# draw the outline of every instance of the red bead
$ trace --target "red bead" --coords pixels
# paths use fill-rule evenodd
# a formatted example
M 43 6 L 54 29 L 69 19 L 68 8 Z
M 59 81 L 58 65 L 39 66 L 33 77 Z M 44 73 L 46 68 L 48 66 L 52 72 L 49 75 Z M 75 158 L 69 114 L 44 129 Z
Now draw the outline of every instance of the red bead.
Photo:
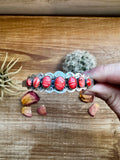
M 91 79 L 87 79 L 87 85 L 88 87 L 91 86 L 92 82 Z
M 32 84 L 32 80 L 31 79 L 27 79 L 26 84 L 29 88 Z
M 77 88 L 76 87 L 77 85 L 77 81 L 75 77 L 70 77 L 68 81 L 68 84 L 71 89 Z
M 79 80 L 79 85 L 81 88 L 85 86 L 85 79 L 82 77 L 80 77 Z
M 39 85 L 40 83 L 39 77 L 35 77 L 33 81 L 33 85 L 36 89 Z
M 51 78 L 49 76 L 45 76 L 42 81 L 42 85 L 44 88 L 48 88 L 51 84 Z
M 64 89 L 65 85 L 65 79 L 62 77 L 57 77 L 55 81 L 55 88 L 60 91 Z

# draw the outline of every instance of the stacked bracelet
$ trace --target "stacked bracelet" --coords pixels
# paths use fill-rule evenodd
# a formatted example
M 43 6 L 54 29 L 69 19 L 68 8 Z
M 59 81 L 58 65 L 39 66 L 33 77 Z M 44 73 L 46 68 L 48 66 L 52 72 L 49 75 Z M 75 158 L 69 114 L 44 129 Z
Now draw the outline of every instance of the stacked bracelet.
M 66 74 L 60 71 L 56 71 L 54 74 L 49 72 L 50 73 L 42 74 L 44 73 L 40 73 L 36 75 L 32 74 L 34 75 L 29 76 L 25 82 L 26 82 L 25 85 L 28 89 L 32 89 L 32 90 L 36 89 L 40 91 L 46 91 L 48 93 L 55 92 L 59 93 L 63 93 L 67 91 L 70 92 L 74 92 L 75 90 L 80 91 L 81 89 L 85 89 L 94 85 L 94 80 L 87 76 L 83 74 L 79 73 L 73 74 L 75 73 L 70 72 L 66 73 Z

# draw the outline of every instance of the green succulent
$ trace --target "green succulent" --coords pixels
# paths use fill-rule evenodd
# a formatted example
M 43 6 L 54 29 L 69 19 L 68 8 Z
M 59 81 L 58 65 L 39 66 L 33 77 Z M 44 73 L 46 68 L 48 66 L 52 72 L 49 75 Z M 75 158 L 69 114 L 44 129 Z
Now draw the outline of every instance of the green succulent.
M 76 50 L 74 51 L 69 54 L 67 54 L 64 60 L 62 67 L 63 67 L 63 71 L 66 72 L 81 73 L 87 70 L 89 70 L 95 67 L 96 67 L 96 58 L 91 54 L 87 51 Z

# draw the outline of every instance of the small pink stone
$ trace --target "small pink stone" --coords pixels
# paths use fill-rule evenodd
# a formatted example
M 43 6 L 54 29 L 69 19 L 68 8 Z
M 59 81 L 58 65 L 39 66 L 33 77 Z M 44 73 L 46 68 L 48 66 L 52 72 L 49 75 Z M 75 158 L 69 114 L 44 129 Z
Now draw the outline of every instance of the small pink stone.
M 41 106 L 37 108 L 37 112 L 41 115 L 46 115 L 47 114 L 46 107 L 43 105 L 41 105 Z
M 60 91 L 64 89 L 65 85 L 65 79 L 62 77 L 57 77 L 55 81 L 55 88 Z
M 89 115 L 90 114 L 93 118 L 99 110 L 99 104 L 97 103 L 93 103 L 95 104 L 91 105 L 88 111 Z
M 70 77 L 68 81 L 68 84 L 71 89 L 77 88 L 76 87 L 77 85 L 77 81 L 75 77 Z
M 35 77 L 33 81 L 33 85 L 36 89 L 39 85 L 40 83 L 39 77 Z

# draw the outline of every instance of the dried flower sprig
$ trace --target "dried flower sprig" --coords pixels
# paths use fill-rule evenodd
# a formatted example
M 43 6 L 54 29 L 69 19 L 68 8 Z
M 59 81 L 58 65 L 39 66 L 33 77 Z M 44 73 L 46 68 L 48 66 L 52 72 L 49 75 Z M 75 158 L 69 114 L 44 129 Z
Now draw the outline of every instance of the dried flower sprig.
M 15 61 L 15 58 L 12 58 L 10 62 L 6 65 L 7 60 L 8 56 L 8 53 L 6 53 L 6 56 L 2 65 L 0 69 L 0 90 L 1 94 L 0 96 L 0 100 L 2 100 L 4 96 L 4 93 L 11 95 L 15 95 L 19 94 L 22 90 L 15 81 L 14 83 L 13 81 L 14 76 L 13 78 L 13 76 L 19 72 L 22 68 L 22 65 L 17 71 L 13 72 L 9 72 L 12 67 L 18 62 L 19 58 L 18 57 Z

